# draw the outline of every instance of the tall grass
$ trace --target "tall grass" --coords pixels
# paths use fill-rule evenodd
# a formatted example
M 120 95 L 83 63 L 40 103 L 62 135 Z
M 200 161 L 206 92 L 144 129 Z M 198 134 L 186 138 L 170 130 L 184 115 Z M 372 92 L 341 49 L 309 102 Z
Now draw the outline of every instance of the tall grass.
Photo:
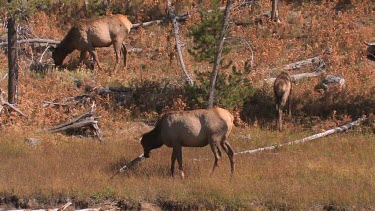
M 124 199 L 134 203 L 143 202 L 151 202 L 161 206 L 198 207 L 217 209 L 261 208 L 280 209 L 307 209 L 316 206 L 334 205 L 348 209 L 356 207 L 364 208 L 374 206 L 375 184 L 373 180 L 375 173 L 373 166 L 375 159 L 372 155 L 375 151 L 375 136 L 370 134 L 363 134 L 356 130 L 343 134 L 334 135 L 314 142 L 290 146 L 272 151 L 249 155 L 244 154 L 236 156 L 236 171 L 234 177 L 230 176 L 229 160 L 225 155 L 220 161 L 220 166 L 211 177 L 210 173 L 214 160 L 210 148 L 183 148 L 183 157 L 186 179 L 172 178 L 169 174 L 171 149 L 164 147 L 153 152 L 150 159 L 146 159 L 134 169 L 116 176 L 111 180 L 109 179 L 115 171 L 143 152 L 136 137 L 141 134 L 142 124 L 128 124 L 126 129 L 135 128 L 140 129 L 125 138 L 120 139 L 114 135 L 107 135 L 104 144 L 94 140 L 31 132 L 5 131 L 0 141 L 1 154 L 0 179 L 0 193 L 17 195 L 26 198 L 42 198 L 53 201 L 55 195 L 62 195 L 75 201 L 93 199 L 98 201 L 106 199 Z M 290 141 L 289 135 L 255 129 L 249 130 L 235 128 L 231 137 L 232 146 L 238 151 Z M 31 147 L 25 140 L 28 136 L 40 138 L 40 144 Z M 247 139 L 248 132 L 252 136 L 251 140 Z M 301 138 L 302 134 L 293 136 Z

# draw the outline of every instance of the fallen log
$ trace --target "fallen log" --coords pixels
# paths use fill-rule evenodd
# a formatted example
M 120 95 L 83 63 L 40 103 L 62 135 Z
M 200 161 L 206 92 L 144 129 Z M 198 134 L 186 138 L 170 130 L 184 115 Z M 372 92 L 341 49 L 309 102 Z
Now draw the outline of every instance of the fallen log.
M 321 92 L 329 92 L 336 89 L 341 91 L 342 90 L 346 87 L 346 83 L 344 78 L 342 77 L 344 76 L 339 76 L 331 74 L 329 74 L 317 85 L 315 86 L 314 90 Z
M 322 56 L 317 56 L 312 58 L 311 58 L 300 61 L 295 62 L 290 64 L 285 65 L 282 67 L 269 69 L 271 70 L 268 71 L 273 72 L 281 69 L 282 70 L 292 70 L 299 69 L 305 67 L 309 65 L 317 65 L 321 62 L 322 58 Z
M 95 105 L 94 103 L 93 103 L 89 111 L 77 117 L 76 117 L 69 121 L 65 123 L 60 124 L 51 128 L 47 130 L 48 132 L 52 133 L 70 130 L 78 129 L 82 128 L 87 127 L 93 131 L 100 141 L 104 141 L 103 136 L 98 125 L 98 119 L 101 117 L 97 117 L 93 116 L 94 112 L 93 110 Z
M 304 73 L 296 74 L 289 76 L 291 77 L 293 81 L 297 81 L 302 79 L 304 78 L 315 77 L 320 75 L 326 72 L 325 64 L 323 59 L 321 59 L 319 65 L 315 70 L 315 71 L 308 73 Z M 266 83 L 271 84 L 275 81 L 275 79 L 277 78 L 274 77 L 270 78 L 264 79 Z
M 132 160 L 129 164 L 125 165 L 121 168 L 114 174 L 110 177 L 110 180 L 120 173 L 124 172 L 140 162 L 145 159 L 144 154 L 139 155 L 137 158 L 136 158 Z
M 322 53 L 322 55 L 317 56 L 303 60 L 291 63 L 283 66 L 284 67 L 273 68 L 269 70 L 269 72 L 273 72 L 279 70 L 284 70 L 288 71 L 289 70 L 293 70 L 303 68 L 309 65 L 319 65 L 323 62 L 324 64 L 323 56 L 332 52 L 332 49 L 330 48 L 326 48 Z
M 161 20 L 156 20 L 145 22 L 134 24 L 132 25 L 132 29 L 136 29 L 142 26 L 142 27 L 149 26 L 154 24 L 158 24 L 165 23 L 169 21 L 168 19 L 159 19 Z M 182 14 L 184 15 L 176 16 L 176 20 L 179 21 L 185 21 L 188 17 L 190 15 L 186 14 Z
M 277 145 L 264 147 L 251 150 L 247 150 L 235 153 L 236 155 L 239 154 L 250 154 L 263 151 L 276 149 L 277 148 L 284 146 L 292 145 L 306 142 L 320 138 L 330 135 L 334 133 L 341 132 L 345 131 L 355 126 L 357 126 L 361 124 L 367 118 L 360 118 L 355 121 L 329 130 L 323 131 L 325 132 L 320 133 L 310 136 L 297 140 L 289 142 L 283 144 L 279 144 Z
M 41 44 L 48 44 L 57 45 L 61 42 L 60 41 L 49 39 L 24 39 L 20 40 L 17 40 L 18 45 L 19 44 L 23 44 L 25 43 L 34 44 L 36 43 Z M 0 47 L 6 47 L 8 44 L 8 42 L 2 42 L 1 44 L 0 42 Z

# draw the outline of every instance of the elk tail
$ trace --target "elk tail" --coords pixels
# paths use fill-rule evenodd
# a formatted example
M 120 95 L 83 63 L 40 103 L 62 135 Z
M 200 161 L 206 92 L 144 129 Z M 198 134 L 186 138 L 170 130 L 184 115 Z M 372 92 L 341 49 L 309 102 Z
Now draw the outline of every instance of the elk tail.
M 123 42 L 122 46 L 121 51 L 123 55 L 124 61 L 124 66 L 126 66 L 127 60 L 127 51 L 126 46 Z

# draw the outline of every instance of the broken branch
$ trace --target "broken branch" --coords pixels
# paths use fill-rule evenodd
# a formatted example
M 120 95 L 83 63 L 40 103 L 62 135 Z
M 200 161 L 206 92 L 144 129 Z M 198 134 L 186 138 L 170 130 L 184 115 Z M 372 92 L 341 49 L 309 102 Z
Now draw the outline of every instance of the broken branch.
M 59 103 L 48 101 L 44 101 L 43 103 L 43 107 L 47 107 L 48 105 L 61 106 L 68 106 L 68 104 L 64 103 Z
M 6 74 L 0 79 L 0 83 L 4 80 L 5 80 L 8 75 L 8 73 Z
M 24 117 L 28 116 L 26 115 L 21 111 L 13 105 L 8 102 L 4 100 L 4 91 L 3 93 L 2 89 L 0 89 L 0 106 L 1 104 L 0 113 L 1 114 L 4 104 L 5 105 L 9 107 L 17 112 L 23 116 L 26 116 Z

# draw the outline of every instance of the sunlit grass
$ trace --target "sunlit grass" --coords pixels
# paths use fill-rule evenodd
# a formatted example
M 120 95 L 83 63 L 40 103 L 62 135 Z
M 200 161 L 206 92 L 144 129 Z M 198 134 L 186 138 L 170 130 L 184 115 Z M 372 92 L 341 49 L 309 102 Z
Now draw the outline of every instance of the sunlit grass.
M 370 205 L 374 203 L 375 185 L 374 181 L 375 171 L 373 165 L 375 159 L 372 155 L 375 151 L 375 136 L 368 134 L 361 134 L 355 130 L 348 133 L 334 135 L 308 143 L 280 148 L 276 150 L 262 152 L 255 154 L 236 155 L 236 171 L 234 177 L 230 176 L 229 158 L 224 154 L 220 162 L 220 166 L 211 177 L 210 173 L 214 160 L 210 148 L 184 148 L 183 157 L 186 179 L 172 178 L 169 173 L 171 149 L 164 147 L 153 152 L 150 159 L 146 159 L 133 170 L 117 175 L 110 181 L 111 175 L 123 165 L 142 153 L 142 149 L 135 137 L 143 132 L 139 131 L 121 140 L 117 139 L 115 134 L 108 134 L 104 143 L 85 138 L 70 138 L 65 136 L 30 132 L 15 134 L 5 130 L 0 140 L 0 159 L 3 163 L 0 167 L 0 192 L 16 194 L 22 197 L 32 197 L 36 195 L 50 196 L 58 193 L 70 197 L 86 198 L 93 197 L 99 200 L 107 198 L 122 198 L 133 202 L 146 201 L 158 204 L 162 203 L 179 204 L 183 207 L 203 206 L 217 208 L 223 207 L 236 209 L 262 207 L 277 208 L 304 209 L 319 205 L 333 204 L 346 207 Z M 268 132 L 257 129 L 235 129 L 231 137 L 231 144 L 236 151 L 244 149 L 253 149 L 261 145 L 271 145 L 283 139 L 284 134 L 272 136 Z M 37 137 L 41 142 L 35 146 L 29 146 L 24 140 L 29 137 Z M 244 133 L 253 135 L 251 139 L 245 142 L 240 138 Z

